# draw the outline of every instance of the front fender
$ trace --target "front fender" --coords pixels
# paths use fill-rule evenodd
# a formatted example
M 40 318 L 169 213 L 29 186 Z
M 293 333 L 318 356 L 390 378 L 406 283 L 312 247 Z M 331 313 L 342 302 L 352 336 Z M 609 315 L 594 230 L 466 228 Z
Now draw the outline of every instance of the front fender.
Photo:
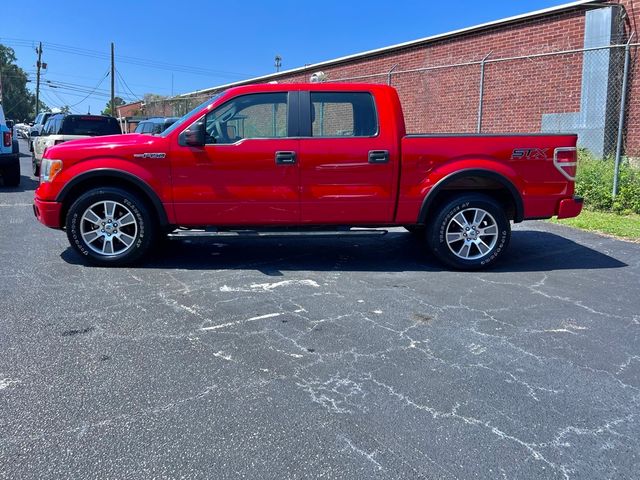
M 168 165 L 164 166 L 159 164 L 153 165 L 153 170 L 141 163 L 117 158 L 106 158 L 102 157 L 83 161 L 74 164 L 62 170 L 51 184 L 42 184 L 37 192 L 40 197 L 50 197 L 61 204 L 69 194 L 79 185 L 88 181 L 95 183 L 96 178 L 113 179 L 132 184 L 145 193 L 152 203 L 158 213 L 162 224 L 170 223 L 169 213 L 173 213 L 164 206 L 171 204 L 171 189 L 170 172 Z M 51 188 L 60 184 L 59 190 L 46 192 L 41 191 L 47 187 Z M 144 159 L 151 161 L 158 159 Z

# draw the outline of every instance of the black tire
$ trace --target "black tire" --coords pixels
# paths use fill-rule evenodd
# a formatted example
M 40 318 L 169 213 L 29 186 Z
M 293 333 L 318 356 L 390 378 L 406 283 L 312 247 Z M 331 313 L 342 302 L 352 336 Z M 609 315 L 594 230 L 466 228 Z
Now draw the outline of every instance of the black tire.
M 71 246 L 93 264 L 104 266 L 122 266 L 129 265 L 141 259 L 151 249 L 158 230 L 156 220 L 147 204 L 134 194 L 119 188 L 106 187 L 93 189 L 80 196 L 70 207 L 66 219 L 66 231 Z M 111 214 L 106 210 L 113 205 Z M 123 226 L 116 224 L 122 219 Z M 87 217 L 97 219 L 97 221 L 88 220 Z
M 10 187 L 16 187 L 20 185 L 20 168 L 19 159 L 15 159 L 17 161 L 10 165 L 4 167 L 2 175 L 3 175 L 4 185 Z
M 510 222 L 503 207 L 491 197 L 480 194 L 464 194 L 443 204 L 437 211 L 427 231 L 427 243 L 436 258 L 448 266 L 461 270 L 476 270 L 486 268 L 495 263 L 501 256 L 507 248 L 511 234 Z
M 38 165 L 34 154 L 32 152 L 32 172 L 34 177 L 38 178 L 40 175 L 40 165 Z

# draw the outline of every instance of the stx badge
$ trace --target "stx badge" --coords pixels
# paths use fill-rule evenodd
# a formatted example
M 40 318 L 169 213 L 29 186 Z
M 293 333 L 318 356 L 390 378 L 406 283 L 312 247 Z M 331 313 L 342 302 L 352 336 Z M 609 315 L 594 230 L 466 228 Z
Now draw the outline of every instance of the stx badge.
M 530 148 L 520 148 L 513 150 L 511 158 L 512 160 L 517 159 L 544 160 L 548 159 L 547 154 L 548 149 Z

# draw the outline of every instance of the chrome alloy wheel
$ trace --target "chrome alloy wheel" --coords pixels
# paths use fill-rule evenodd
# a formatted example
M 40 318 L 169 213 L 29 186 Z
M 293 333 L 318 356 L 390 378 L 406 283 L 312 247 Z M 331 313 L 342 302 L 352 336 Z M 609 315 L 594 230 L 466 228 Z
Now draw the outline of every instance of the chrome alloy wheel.
M 85 210 L 80 222 L 80 233 L 87 247 L 100 255 L 109 256 L 119 255 L 130 249 L 134 244 L 138 231 L 138 224 L 136 218 L 130 209 L 121 203 L 114 201 L 108 200 L 95 203 Z
M 476 260 L 481 258 L 488 254 L 493 249 L 497 242 L 499 233 L 496 221 L 490 213 L 480 208 L 468 208 L 457 213 L 449 222 L 446 227 L 446 242 L 451 252 L 459 258 L 466 260 Z

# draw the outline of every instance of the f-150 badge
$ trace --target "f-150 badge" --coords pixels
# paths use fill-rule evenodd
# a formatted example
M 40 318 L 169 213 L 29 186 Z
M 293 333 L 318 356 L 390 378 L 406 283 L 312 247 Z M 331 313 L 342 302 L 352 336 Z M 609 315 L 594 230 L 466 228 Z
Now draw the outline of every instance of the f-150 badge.
M 135 158 L 155 158 L 159 159 L 167 157 L 165 153 L 139 153 L 137 154 L 133 154 L 134 159 Z

